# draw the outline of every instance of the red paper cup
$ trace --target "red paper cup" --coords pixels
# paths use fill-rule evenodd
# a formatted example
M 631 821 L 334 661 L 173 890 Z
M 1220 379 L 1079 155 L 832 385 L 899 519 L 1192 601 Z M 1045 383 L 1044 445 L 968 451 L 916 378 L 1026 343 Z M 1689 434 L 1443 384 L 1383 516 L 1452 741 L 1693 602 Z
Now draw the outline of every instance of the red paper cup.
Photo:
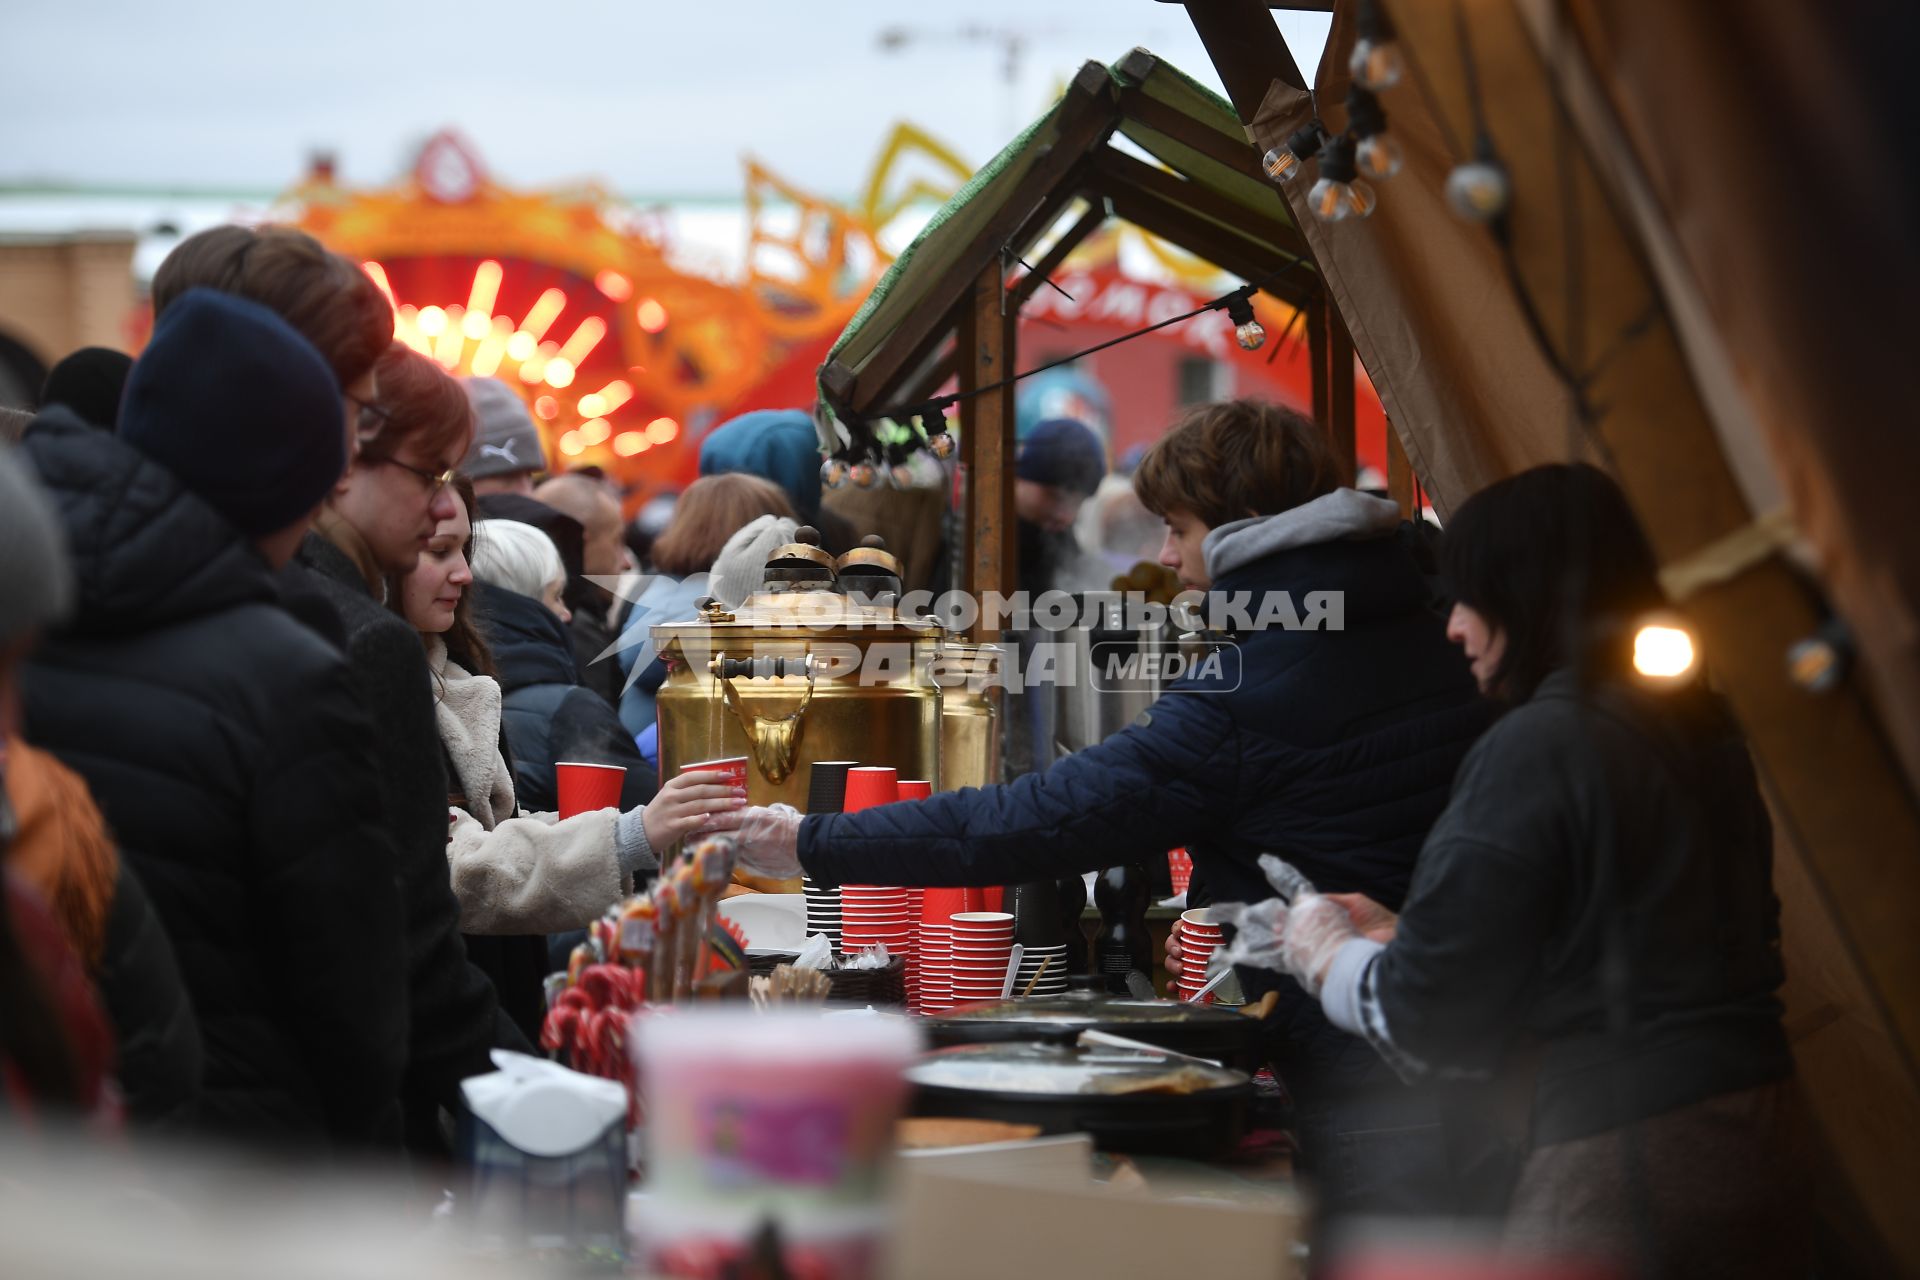
M 924 923 L 946 925 L 954 914 L 965 911 L 966 890 L 955 888 L 930 888 L 925 889 L 922 901 L 921 918 Z
M 920 799 L 929 798 L 932 794 L 932 786 L 929 781 L 921 780 L 900 780 L 897 784 L 897 798 L 901 800 Z
M 1011 929 L 1014 918 L 1008 913 L 997 911 L 969 911 L 956 914 L 953 918 L 953 923 L 956 930 L 984 926 L 996 926 Z
M 725 775 L 727 785 L 746 789 L 748 785 L 748 757 L 741 756 L 684 764 L 678 771 L 682 774 L 698 771 L 720 773 Z
M 558 797 L 558 813 L 562 819 L 605 808 L 619 808 L 625 771 L 623 766 L 576 762 L 562 762 L 555 765 Z
M 851 813 L 893 802 L 899 798 L 896 770 L 886 767 L 862 766 L 848 770 L 843 811 Z
M 1185 848 L 1169 850 L 1168 859 L 1172 892 L 1176 895 L 1185 893 L 1189 887 L 1193 866 L 1191 856 Z

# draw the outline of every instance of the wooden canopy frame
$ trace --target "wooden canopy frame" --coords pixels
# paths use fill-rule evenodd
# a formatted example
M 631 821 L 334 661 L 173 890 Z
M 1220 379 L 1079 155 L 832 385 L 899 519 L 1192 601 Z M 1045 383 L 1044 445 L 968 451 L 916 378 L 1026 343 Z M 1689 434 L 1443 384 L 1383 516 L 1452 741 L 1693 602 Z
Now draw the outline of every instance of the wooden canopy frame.
M 1007 379 L 1018 371 L 1017 320 L 1024 304 L 1086 239 L 1112 217 L 1125 220 L 1248 281 L 1307 316 L 1314 411 L 1351 467 L 1354 454 L 1353 346 L 1335 306 L 1329 305 L 1309 245 L 1283 200 L 1261 171 L 1234 109 L 1143 48 L 1134 50 L 1111 67 L 1084 63 L 1057 105 L 950 201 L 875 292 L 886 300 L 857 316 L 819 373 L 823 402 L 857 437 L 869 422 L 927 401 L 956 376 L 960 391 L 964 588 L 970 592 L 1015 591 L 1013 490 L 1014 386 Z M 864 349 L 851 339 L 867 323 L 882 330 Z M 915 255 L 938 258 L 937 270 L 911 271 Z M 1116 144 L 1117 134 L 1160 161 L 1157 165 Z M 959 232 L 962 208 L 970 231 Z

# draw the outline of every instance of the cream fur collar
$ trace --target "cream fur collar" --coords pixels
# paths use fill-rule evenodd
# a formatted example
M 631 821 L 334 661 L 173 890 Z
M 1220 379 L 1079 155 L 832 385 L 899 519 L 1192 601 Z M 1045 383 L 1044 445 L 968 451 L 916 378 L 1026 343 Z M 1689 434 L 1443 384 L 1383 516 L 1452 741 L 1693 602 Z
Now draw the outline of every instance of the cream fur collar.
M 466 808 L 488 831 L 515 813 L 515 801 L 511 776 L 499 749 L 502 713 L 502 692 L 496 680 L 470 673 L 449 659 L 444 642 L 439 636 L 426 637 L 429 663 L 435 677 L 436 720 L 439 733 L 466 797 Z

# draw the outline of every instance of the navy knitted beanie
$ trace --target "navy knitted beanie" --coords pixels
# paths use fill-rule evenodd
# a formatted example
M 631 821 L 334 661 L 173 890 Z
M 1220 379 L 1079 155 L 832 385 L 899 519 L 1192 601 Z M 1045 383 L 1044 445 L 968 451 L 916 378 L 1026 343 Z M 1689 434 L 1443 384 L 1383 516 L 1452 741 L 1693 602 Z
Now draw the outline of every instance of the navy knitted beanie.
M 200 287 L 177 298 L 157 320 L 150 343 L 134 365 L 120 408 L 118 434 L 172 473 L 247 536 L 256 537 L 284 528 L 320 505 L 348 464 L 342 392 L 328 363 L 307 340 L 273 312 L 252 302 Z

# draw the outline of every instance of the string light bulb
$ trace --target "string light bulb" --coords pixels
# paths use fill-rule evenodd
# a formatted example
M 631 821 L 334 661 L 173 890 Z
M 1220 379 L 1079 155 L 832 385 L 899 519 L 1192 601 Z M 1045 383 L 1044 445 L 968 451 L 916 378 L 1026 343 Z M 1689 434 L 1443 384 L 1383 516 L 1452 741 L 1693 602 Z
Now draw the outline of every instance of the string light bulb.
M 1692 677 L 1697 664 L 1697 651 L 1691 633 L 1679 619 L 1671 614 L 1658 613 L 1648 615 L 1641 619 L 1633 639 L 1633 665 L 1637 675 L 1651 684 L 1670 687 Z
M 843 488 L 849 481 L 850 466 L 843 458 L 833 457 L 825 460 L 820 467 L 820 478 L 824 487 L 835 490 Z
M 1355 160 L 1358 173 L 1364 178 L 1385 179 L 1394 176 L 1403 166 L 1403 153 L 1398 143 L 1387 131 L 1387 116 L 1374 93 L 1356 84 L 1349 91 L 1346 102 L 1349 116 L 1349 131 L 1357 141 Z
M 1356 41 L 1349 60 L 1348 69 L 1355 83 L 1366 90 L 1381 91 L 1397 85 L 1403 77 L 1405 69 L 1404 57 L 1398 46 L 1391 22 L 1377 0 L 1362 0 L 1356 16 Z
M 1270 179 L 1279 184 L 1285 184 L 1303 171 L 1305 162 L 1320 153 L 1325 135 L 1320 122 L 1316 119 L 1289 136 L 1282 146 L 1268 151 L 1263 158 L 1263 168 Z
M 1454 167 L 1446 182 L 1447 199 L 1457 214 L 1470 221 L 1486 223 L 1503 217 L 1511 201 L 1511 182 L 1487 135 L 1482 132 L 1476 139 L 1473 161 Z
M 1343 135 L 1332 139 L 1325 146 L 1319 165 L 1319 177 L 1309 194 L 1309 207 L 1318 219 L 1331 223 L 1369 216 L 1378 201 L 1371 186 L 1358 178 L 1354 155 L 1354 143 L 1350 137 Z
M 879 479 L 879 469 L 869 460 L 863 459 L 852 464 L 849 470 L 849 481 L 855 488 L 864 490 L 873 488 Z
M 954 441 L 945 429 L 946 422 L 943 414 L 929 411 L 921 416 L 918 424 L 919 432 L 925 443 L 925 449 L 937 459 L 946 459 L 954 453 Z
M 1234 323 L 1236 341 L 1243 350 L 1252 351 L 1259 349 L 1266 340 L 1266 331 L 1257 319 L 1251 301 L 1251 290 L 1243 288 L 1227 296 L 1225 305 L 1229 318 Z

